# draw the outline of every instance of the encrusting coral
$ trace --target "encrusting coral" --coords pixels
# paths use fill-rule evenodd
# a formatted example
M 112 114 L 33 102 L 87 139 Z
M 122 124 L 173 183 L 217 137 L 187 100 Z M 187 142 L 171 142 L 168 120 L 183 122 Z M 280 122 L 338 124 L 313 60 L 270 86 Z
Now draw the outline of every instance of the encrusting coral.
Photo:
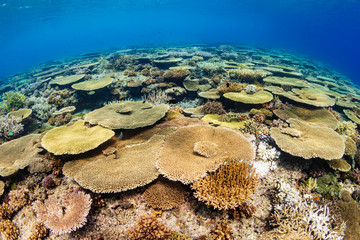
M 80 228 L 85 225 L 87 216 L 90 210 L 92 201 L 90 195 L 83 192 L 73 192 L 71 193 L 67 193 L 61 200 L 51 197 L 45 200 L 44 203 L 38 200 L 33 203 L 33 207 L 36 213 L 38 219 L 48 228 L 53 232 L 60 234 L 68 233 L 76 230 Z
M 141 216 L 136 225 L 132 228 L 127 230 L 126 233 L 131 240 L 170 240 L 171 238 L 171 230 L 163 224 L 158 221 L 154 216 L 144 215 L 145 216 Z
M 192 185 L 192 187 L 195 191 L 194 196 L 208 205 L 218 209 L 234 209 L 249 198 L 256 189 L 259 181 L 258 173 L 256 174 L 249 163 L 243 162 L 233 162 L 221 166 L 216 172 L 208 174 L 205 178 L 195 181 Z

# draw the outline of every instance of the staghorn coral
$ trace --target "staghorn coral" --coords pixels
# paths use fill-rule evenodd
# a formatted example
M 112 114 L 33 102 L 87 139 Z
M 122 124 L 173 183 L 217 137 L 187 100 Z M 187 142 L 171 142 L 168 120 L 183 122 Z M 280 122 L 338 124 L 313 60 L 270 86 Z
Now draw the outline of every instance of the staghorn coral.
M 4 237 L 4 239 L 9 240 L 13 240 L 17 239 L 19 235 L 19 231 L 16 227 L 13 222 L 9 220 L 5 220 L 0 223 L 0 231 Z
M 2 97 L 4 101 L 4 108 L 3 106 L 4 111 L 12 111 L 12 109 L 16 110 L 22 107 L 24 104 L 26 97 L 22 94 L 23 93 L 10 91 L 3 94 Z
M 240 204 L 248 199 L 255 190 L 259 181 L 259 176 L 253 170 L 251 165 L 245 162 L 234 162 L 224 165 L 222 165 L 216 172 L 208 174 L 205 178 L 195 181 L 192 186 L 195 191 L 194 196 L 208 205 L 218 209 L 234 209 L 240 205 Z
M 170 240 L 171 238 L 171 230 L 163 224 L 158 221 L 154 216 L 144 215 L 142 216 L 141 216 L 136 225 L 132 228 L 127 230 L 126 233 L 131 240 Z
M 21 119 L 17 117 L 12 116 L 10 117 L 1 117 L 0 120 L 0 138 L 4 138 L 6 140 L 10 140 L 14 138 L 18 137 L 23 130 L 24 125 L 20 123 L 21 121 Z
M 43 223 L 36 223 L 33 227 L 32 229 L 32 233 L 31 234 L 27 240 L 41 240 L 46 238 L 48 234 L 48 231 Z
M 211 232 L 211 238 L 214 240 L 230 240 L 234 239 L 232 236 L 233 231 L 231 227 L 229 226 L 227 222 L 224 221 L 220 223 L 216 225 L 216 226 Z
M 301 233 L 305 235 L 311 235 L 315 239 L 319 239 L 340 240 L 344 238 L 345 223 L 343 222 L 338 226 L 334 228 L 334 221 L 331 217 L 327 206 L 320 207 L 313 203 L 308 203 L 305 201 L 293 206 L 285 205 L 279 206 L 271 217 L 272 219 L 271 224 L 276 227 L 275 230 L 280 233 L 287 234 L 292 232 L 296 232 Z
M 183 185 L 177 182 L 174 182 L 164 179 L 156 181 L 156 183 L 147 188 L 142 197 L 146 204 L 156 209 L 167 210 L 174 208 L 185 202 L 185 193 Z
M 217 102 L 216 101 L 212 102 L 208 102 L 204 105 L 202 106 L 200 111 L 204 114 L 217 114 L 222 115 L 226 113 L 223 106 L 221 102 Z
M 68 233 L 76 230 L 80 228 L 85 225 L 87 216 L 90 210 L 92 200 L 91 199 L 90 195 L 86 194 L 82 192 L 75 192 L 71 193 L 67 193 L 61 200 L 51 197 L 45 200 L 44 203 L 38 200 L 33 203 L 33 207 L 39 220 L 48 228 L 53 232 L 59 234 Z

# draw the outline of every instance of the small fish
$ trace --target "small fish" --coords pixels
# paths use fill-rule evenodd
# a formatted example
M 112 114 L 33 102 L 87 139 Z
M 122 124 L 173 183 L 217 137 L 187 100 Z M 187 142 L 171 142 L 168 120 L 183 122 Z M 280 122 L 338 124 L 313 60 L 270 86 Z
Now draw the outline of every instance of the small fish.
M 152 100 L 148 100 L 149 104 L 151 101 Z
M 13 136 L 14 134 L 14 132 L 10 131 L 8 134 L 8 136 Z
M 124 138 L 123 137 L 123 132 L 120 132 L 119 136 L 117 137 L 120 139 Z
M 226 84 L 226 87 L 230 87 L 230 83 L 228 81 Z
M 124 96 L 120 96 L 119 99 L 120 100 L 124 98 Z
M 10 120 L 12 117 L 10 114 L 9 116 Z
M 314 202 L 315 201 L 319 201 L 321 199 L 318 197 L 313 197 Z
M 144 99 L 143 104 L 146 102 Z
M 14 109 L 13 107 L 12 112 L 16 110 Z
M 260 131 L 256 131 L 256 134 L 261 134 L 261 132 Z
M 24 115 L 23 116 L 22 114 L 21 119 L 23 119 Z
M 228 159 L 230 159 L 231 155 L 230 153 L 228 156 Z

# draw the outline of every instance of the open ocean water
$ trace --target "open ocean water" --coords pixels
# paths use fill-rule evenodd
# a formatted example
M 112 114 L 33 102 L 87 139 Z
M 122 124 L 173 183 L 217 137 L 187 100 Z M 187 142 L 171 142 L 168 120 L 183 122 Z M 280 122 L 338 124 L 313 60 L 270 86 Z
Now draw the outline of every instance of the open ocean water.
M 320 0 L 316 1 L 306 0 L 234 0 L 217 1 L 167 0 L 109 0 L 103 1 L 87 0 L 0 0 L 0 77 L 4 77 L 46 61 L 88 52 L 116 48 L 125 48 L 138 45 L 146 46 L 191 43 L 222 43 L 245 44 L 286 49 L 325 63 L 355 82 L 360 82 L 359 64 L 360 46 L 360 2 L 355 0 Z

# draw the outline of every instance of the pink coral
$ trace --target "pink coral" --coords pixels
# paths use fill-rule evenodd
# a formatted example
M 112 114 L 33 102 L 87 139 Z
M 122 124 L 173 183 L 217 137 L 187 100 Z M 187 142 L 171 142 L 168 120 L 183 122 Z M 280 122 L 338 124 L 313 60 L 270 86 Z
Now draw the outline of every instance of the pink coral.
M 68 233 L 76 230 L 82 227 L 86 222 L 86 218 L 90 210 L 92 201 L 90 195 L 83 192 L 73 192 L 65 195 L 62 200 L 57 200 L 55 197 L 47 199 L 43 204 L 40 200 L 33 203 L 33 207 L 36 213 L 39 220 L 44 223 L 44 225 L 52 231 L 59 234 Z

